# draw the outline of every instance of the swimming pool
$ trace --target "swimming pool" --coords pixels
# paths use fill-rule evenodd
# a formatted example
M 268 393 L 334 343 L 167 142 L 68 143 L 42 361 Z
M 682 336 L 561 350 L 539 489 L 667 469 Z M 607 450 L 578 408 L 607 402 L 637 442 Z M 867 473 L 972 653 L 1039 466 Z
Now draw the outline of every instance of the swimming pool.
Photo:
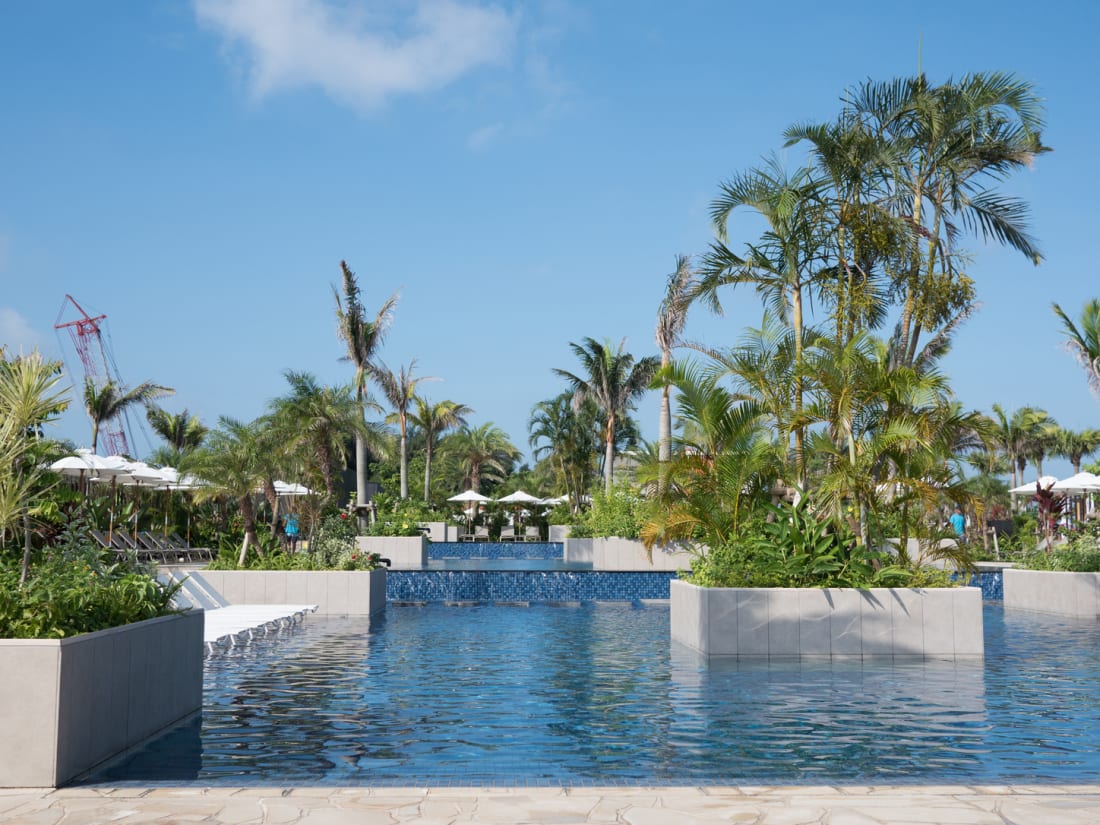
M 1100 648 L 1095 623 L 987 608 L 985 662 L 729 662 L 707 665 L 686 649 L 670 646 L 667 605 L 589 604 L 581 606 L 391 607 L 382 621 L 311 617 L 300 627 L 207 660 L 204 714 L 87 778 L 82 783 L 256 785 L 640 785 L 1093 782 L 1100 771 Z

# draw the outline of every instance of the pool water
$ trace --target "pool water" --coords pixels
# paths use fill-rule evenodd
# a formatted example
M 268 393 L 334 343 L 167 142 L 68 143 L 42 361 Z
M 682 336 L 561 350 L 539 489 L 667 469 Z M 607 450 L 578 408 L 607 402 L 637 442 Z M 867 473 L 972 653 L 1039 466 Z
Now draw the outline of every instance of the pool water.
M 986 658 L 983 662 L 706 662 L 669 641 L 668 605 L 611 604 L 453 607 L 432 605 L 390 608 L 382 621 L 310 617 L 303 625 L 207 660 L 205 710 L 193 719 L 83 780 L 81 784 L 176 783 L 267 785 L 639 785 L 1094 782 L 1100 771 L 1100 642 L 1096 622 L 1004 612 L 998 603 L 986 606 Z

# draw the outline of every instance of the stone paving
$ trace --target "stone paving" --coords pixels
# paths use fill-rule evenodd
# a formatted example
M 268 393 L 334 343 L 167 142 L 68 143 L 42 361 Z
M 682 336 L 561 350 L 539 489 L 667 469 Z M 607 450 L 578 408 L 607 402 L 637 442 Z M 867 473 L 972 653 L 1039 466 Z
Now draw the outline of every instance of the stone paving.
M 0 789 L 0 822 L 15 825 L 94 825 L 98 823 L 205 823 L 283 825 L 460 825 L 465 822 L 505 825 L 590 823 L 640 825 L 883 825 L 906 823 L 954 825 L 1095 825 L 1100 822 L 1100 785 L 1081 786 L 799 787 L 657 788 L 264 788 L 163 787 L 159 788 L 75 788 L 55 790 Z

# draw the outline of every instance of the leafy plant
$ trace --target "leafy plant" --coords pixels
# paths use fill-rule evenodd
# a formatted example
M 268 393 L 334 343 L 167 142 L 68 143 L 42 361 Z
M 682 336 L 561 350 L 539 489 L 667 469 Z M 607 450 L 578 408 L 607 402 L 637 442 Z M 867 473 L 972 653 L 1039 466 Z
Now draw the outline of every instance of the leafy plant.
M 594 493 L 591 508 L 580 517 L 571 535 L 577 537 L 617 537 L 629 539 L 638 539 L 643 521 L 644 503 L 640 497 L 628 488 L 623 486 L 615 486 L 607 493 L 600 491 Z
M 419 536 L 420 532 L 417 526 L 419 522 L 439 519 L 423 502 L 413 499 L 396 499 L 382 494 L 375 498 L 376 510 L 375 522 L 366 529 L 366 535 L 377 536 Z

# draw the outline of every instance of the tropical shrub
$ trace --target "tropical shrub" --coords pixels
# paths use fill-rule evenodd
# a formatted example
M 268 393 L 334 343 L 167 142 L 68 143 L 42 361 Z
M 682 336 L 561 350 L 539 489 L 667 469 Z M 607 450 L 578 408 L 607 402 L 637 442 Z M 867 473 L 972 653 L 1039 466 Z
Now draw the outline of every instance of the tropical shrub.
M 571 537 L 617 537 L 627 539 L 638 539 L 645 517 L 645 504 L 641 497 L 627 487 L 617 485 L 608 493 L 598 491 L 593 494 L 591 507 L 575 521 L 575 528 L 571 532 Z
M 383 494 L 375 497 L 376 514 L 374 522 L 364 531 L 367 536 L 419 536 L 418 523 L 440 519 L 441 518 L 422 502 L 412 499 L 397 499 Z
M 1088 532 L 1072 538 L 1067 544 L 1056 546 L 1048 552 L 1042 549 L 1035 548 L 1022 556 L 1021 563 L 1029 569 L 1075 572 L 1100 572 L 1100 537 L 1094 532 Z
M 88 538 L 84 523 L 80 518 L 73 518 L 62 532 L 55 547 L 30 566 L 26 582 L 20 587 L 20 562 L 11 556 L 0 556 L 0 638 L 61 638 L 105 629 L 174 613 L 170 601 L 179 585 L 163 585 L 135 560 L 97 549 Z
M 354 517 L 343 511 L 326 514 L 313 533 L 308 549 L 300 549 L 294 552 L 287 552 L 273 538 L 262 556 L 253 549 L 248 552 L 243 565 L 238 565 L 235 546 L 231 544 L 222 548 L 217 558 L 209 565 L 210 569 L 221 570 L 249 569 L 256 570 L 305 570 L 310 571 L 339 570 L 373 570 L 381 565 L 381 556 L 376 553 L 363 553 L 358 550 L 355 539 L 358 533 Z

